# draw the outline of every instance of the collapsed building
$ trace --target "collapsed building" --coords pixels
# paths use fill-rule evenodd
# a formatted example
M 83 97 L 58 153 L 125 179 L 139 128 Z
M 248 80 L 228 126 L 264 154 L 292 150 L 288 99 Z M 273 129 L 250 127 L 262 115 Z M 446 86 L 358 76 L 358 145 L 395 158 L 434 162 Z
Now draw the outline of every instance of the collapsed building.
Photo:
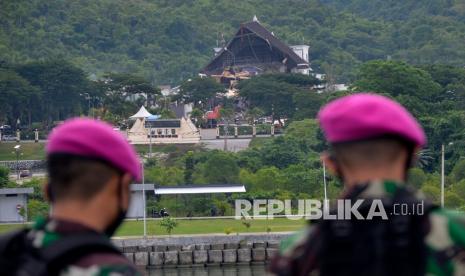
M 242 24 L 231 40 L 225 46 L 214 48 L 215 56 L 202 71 L 201 74 L 213 77 L 224 83 L 229 83 L 236 80 L 247 79 L 255 75 L 263 73 L 299 73 L 309 75 L 311 71 L 309 60 L 309 45 L 301 45 L 289 46 L 275 36 L 274 33 L 269 31 L 254 17 L 253 21 Z

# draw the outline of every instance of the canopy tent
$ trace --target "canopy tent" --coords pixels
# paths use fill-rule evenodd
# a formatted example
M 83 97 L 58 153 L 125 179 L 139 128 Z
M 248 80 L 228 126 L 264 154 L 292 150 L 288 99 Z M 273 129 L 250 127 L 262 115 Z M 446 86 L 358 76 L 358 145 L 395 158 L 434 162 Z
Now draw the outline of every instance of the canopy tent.
M 144 106 L 141 106 L 141 107 L 138 112 L 130 117 L 130 118 L 134 119 L 141 118 L 146 118 L 154 115 L 152 115 L 152 114 L 148 112 Z
M 162 116 L 160 115 L 151 115 L 146 118 L 148 122 L 149 121 L 153 121 L 157 120 Z

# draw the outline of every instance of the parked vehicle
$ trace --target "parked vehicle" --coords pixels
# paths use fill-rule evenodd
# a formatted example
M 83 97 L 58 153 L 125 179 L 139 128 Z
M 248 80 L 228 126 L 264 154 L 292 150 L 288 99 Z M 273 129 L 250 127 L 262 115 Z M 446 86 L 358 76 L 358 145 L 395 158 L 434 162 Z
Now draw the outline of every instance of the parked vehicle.
M 2 141 L 15 141 L 16 139 L 16 137 L 11 135 L 3 135 L 2 137 Z
M 21 170 L 19 175 L 20 177 L 21 178 L 26 177 L 30 177 L 32 176 L 32 172 L 29 170 Z
M 167 212 L 165 208 L 163 208 L 159 211 L 155 210 L 153 210 L 152 215 L 152 217 L 157 218 L 161 218 L 170 216 L 168 212 Z

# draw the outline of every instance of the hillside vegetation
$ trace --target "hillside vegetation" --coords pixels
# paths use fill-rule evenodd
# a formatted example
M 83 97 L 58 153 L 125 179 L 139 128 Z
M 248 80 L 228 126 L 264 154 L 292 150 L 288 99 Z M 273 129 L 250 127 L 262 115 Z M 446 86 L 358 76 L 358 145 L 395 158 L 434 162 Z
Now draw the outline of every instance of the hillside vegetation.
M 438 63 L 462 66 L 465 62 L 465 48 L 461 46 L 465 40 L 465 4 L 452 0 L 405 1 L 315 0 L 304 1 L 260 0 L 229 1 L 223 0 L 97 0 L 0 0 L 0 61 L 12 64 L 24 63 L 32 60 L 61 59 L 69 60 L 93 77 L 99 77 L 105 72 L 127 72 L 143 76 L 156 84 L 175 84 L 196 74 L 212 56 L 212 49 L 222 34 L 228 40 L 242 22 L 249 21 L 256 14 L 262 23 L 289 44 L 310 44 L 312 64 L 316 72 L 325 72 L 336 81 L 350 81 L 359 63 L 374 59 L 401 59 L 414 64 L 429 64 Z

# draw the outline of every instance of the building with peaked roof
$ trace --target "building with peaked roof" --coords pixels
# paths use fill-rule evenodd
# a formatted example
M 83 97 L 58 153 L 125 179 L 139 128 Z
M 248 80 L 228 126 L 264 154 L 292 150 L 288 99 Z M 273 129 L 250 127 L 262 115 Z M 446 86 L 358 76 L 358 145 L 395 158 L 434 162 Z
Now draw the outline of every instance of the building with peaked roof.
M 253 21 L 241 24 L 239 29 L 231 40 L 223 48 L 215 47 L 215 56 L 201 72 L 207 75 L 228 78 L 229 74 L 245 78 L 249 76 L 267 72 L 296 73 L 309 74 L 311 70 L 308 55 L 309 46 L 305 45 L 289 46 L 279 39 L 271 32 L 269 31 L 254 17 Z
M 174 119 L 160 119 L 160 116 L 151 114 L 142 106 L 137 113 L 130 117 L 131 119 L 135 119 L 134 123 L 127 133 L 127 138 L 130 143 L 135 144 L 147 144 L 151 143 L 156 144 L 195 144 L 200 142 L 200 133 L 196 126 L 192 122 L 189 117 L 185 116 Z

